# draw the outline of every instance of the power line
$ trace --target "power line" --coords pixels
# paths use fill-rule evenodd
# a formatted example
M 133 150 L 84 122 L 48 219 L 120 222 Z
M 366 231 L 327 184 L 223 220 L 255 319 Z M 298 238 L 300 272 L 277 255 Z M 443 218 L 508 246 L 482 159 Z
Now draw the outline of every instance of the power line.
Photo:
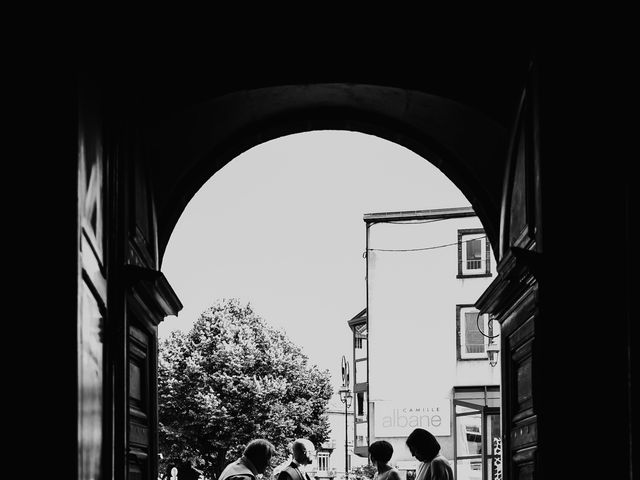
M 409 249 L 387 249 L 369 248 L 368 251 L 373 251 L 394 252 L 405 252 L 420 251 L 429 250 L 446 247 L 456 245 L 460 242 L 456 242 L 454 243 L 445 244 L 428 247 Z M 485 236 L 478 237 L 468 240 L 463 241 L 468 242 L 474 240 L 485 238 L 487 238 L 486 234 Z

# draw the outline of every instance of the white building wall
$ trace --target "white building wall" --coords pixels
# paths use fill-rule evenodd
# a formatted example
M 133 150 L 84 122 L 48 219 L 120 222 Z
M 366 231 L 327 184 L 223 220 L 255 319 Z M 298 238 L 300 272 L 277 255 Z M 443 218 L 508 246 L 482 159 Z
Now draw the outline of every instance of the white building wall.
M 483 228 L 477 217 L 464 217 L 424 223 L 376 223 L 369 226 L 368 276 L 369 368 L 369 386 L 370 400 L 373 404 L 371 415 L 371 442 L 376 439 L 376 411 L 389 404 L 443 409 L 441 417 L 447 419 L 449 426 L 441 425 L 437 430 L 448 430 L 448 434 L 438 437 L 447 458 L 453 458 L 453 435 L 452 388 L 457 385 L 500 385 L 500 366 L 491 367 L 487 360 L 457 361 L 456 318 L 456 305 L 474 303 L 495 277 L 495 258 L 490 254 L 491 277 L 458 279 L 458 229 Z M 394 445 L 394 461 L 412 460 L 403 438 L 383 437 Z M 379 251 L 375 249 L 414 249 L 439 245 L 450 245 L 430 250 L 395 252 Z M 423 416 L 422 421 L 429 421 Z
M 335 447 L 330 456 L 330 467 L 335 470 L 336 478 L 338 479 L 344 476 L 345 464 L 345 419 L 344 404 L 340 400 L 332 399 L 328 413 L 328 418 L 330 426 L 330 430 L 328 443 L 334 443 Z M 351 468 L 353 468 L 368 464 L 368 459 L 359 457 L 353 453 L 353 434 L 354 424 L 353 407 L 349 408 L 348 422 L 348 452 L 351 458 Z

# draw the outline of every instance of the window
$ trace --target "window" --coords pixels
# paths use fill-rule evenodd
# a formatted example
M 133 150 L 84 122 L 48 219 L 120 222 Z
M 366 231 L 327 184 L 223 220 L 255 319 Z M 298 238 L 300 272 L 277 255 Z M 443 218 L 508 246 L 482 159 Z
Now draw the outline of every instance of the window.
M 454 409 L 454 478 L 461 480 L 473 480 L 502 478 L 501 463 L 501 446 L 500 397 L 499 386 L 454 386 L 454 397 L 453 401 Z
M 482 269 L 482 239 L 478 238 L 472 238 L 468 240 L 463 240 L 463 251 L 465 251 L 463 269 L 467 271 L 477 271 Z
M 483 229 L 466 229 L 458 231 L 458 277 L 479 276 L 490 276 L 490 246 Z
M 362 359 L 355 362 L 355 383 L 358 384 L 367 383 L 367 359 Z
M 360 391 L 356 393 L 356 421 L 367 421 L 367 391 Z
M 355 358 L 356 360 L 366 358 L 367 354 L 367 323 L 363 323 L 358 325 L 353 329 L 354 333 L 354 342 Z
M 317 457 L 317 470 L 326 472 L 330 470 L 330 453 L 328 452 L 318 452 Z
M 368 335 L 368 327 L 366 319 L 366 316 L 362 316 L 364 311 L 348 322 L 353 334 L 354 375 L 356 384 L 363 384 L 368 382 L 367 373 L 368 363 L 367 359 L 368 349 L 367 341 Z
M 368 423 L 355 423 L 355 447 L 368 446 Z
M 495 334 L 490 327 L 494 322 L 490 322 L 487 313 L 478 317 L 479 311 L 472 306 L 468 305 L 458 305 L 457 310 L 458 358 L 462 360 L 483 359 L 487 359 L 486 347 L 489 340 L 488 336 L 492 336 Z

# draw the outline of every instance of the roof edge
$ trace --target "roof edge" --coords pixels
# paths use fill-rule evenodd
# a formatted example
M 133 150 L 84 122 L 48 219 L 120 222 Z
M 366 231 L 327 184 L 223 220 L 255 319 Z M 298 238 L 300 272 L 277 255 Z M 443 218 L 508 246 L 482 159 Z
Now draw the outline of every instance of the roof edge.
M 478 216 L 472 207 L 454 207 L 452 208 L 406 211 L 371 213 L 364 213 L 363 220 L 367 223 L 386 221 L 399 221 L 451 218 Z

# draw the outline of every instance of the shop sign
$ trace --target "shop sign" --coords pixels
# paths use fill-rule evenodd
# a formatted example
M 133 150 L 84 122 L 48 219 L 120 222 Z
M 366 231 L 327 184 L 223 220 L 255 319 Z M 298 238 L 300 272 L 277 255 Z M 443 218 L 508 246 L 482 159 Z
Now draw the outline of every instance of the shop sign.
M 376 437 L 406 437 L 416 428 L 422 428 L 437 436 L 451 436 L 451 408 L 449 398 L 436 401 L 426 402 L 401 402 L 381 401 L 375 403 L 375 413 L 374 424 Z

